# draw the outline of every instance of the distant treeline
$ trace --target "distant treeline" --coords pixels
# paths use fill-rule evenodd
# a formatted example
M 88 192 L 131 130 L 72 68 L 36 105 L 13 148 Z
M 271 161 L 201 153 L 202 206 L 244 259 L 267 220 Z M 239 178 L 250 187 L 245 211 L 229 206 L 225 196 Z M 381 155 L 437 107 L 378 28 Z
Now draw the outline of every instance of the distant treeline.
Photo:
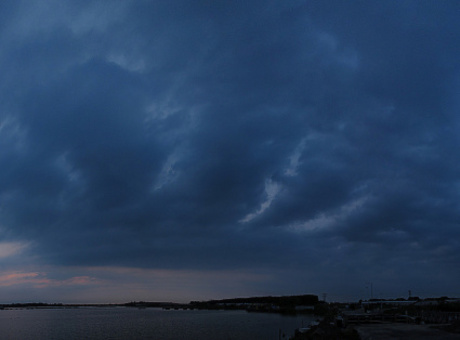
M 317 295 L 295 295 L 293 296 L 269 296 L 257 297 L 237 298 L 217 300 L 212 300 L 204 302 L 194 301 L 190 302 L 191 305 L 209 304 L 220 304 L 218 305 L 227 304 L 267 304 L 279 306 L 313 306 L 319 302 Z
M 127 307 L 146 308 L 151 307 L 169 309 L 194 309 L 217 310 L 240 310 L 264 312 L 285 313 L 314 313 L 318 311 L 318 306 L 322 304 L 316 295 L 295 295 L 293 296 L 270 296 L 256 297 L 236 298 L 216 300 L 200 301 L 192 301 L 187 304 L 182 304 L 166 302 L 152 302 L 136 301 L 123 304 Z
M 314 295 L 296 295 L 292 296 L 270 296 L 256 297 L 236 298 L 205 301 L 193 301 L 188 305 L 193 309 L 208 309 L 213 310 L 217 309 L 232 310 L 245 310 L 249 312 L 262 312 L 288 314 L 306 313 L 310 314 L 319 312 L 318 307 L 321 304 L 318 300 L 318 296 Z
M 135 301 L 119 304 L 73 304 L 32 302 L 26 303 L 22 303 L 0 304 L 0 308 L 48 308 L 77 307 L 90 306 L 94 307 L 113 306 L 119 306 L 143 308 L 151 307 L 155 308 L 194 309 L 248 309 L 260 306 L 267 306 L 283 308 L 293 308 L 301 306 L 314 306 L 319 303 L 318 296 L 314 295 L 295 295 L 291 296 L 268 296 L 256 297 L 234 298 L 217 300 L 201 301 L 192 301 L 187 304 L 168 302 L 157 302 Z
M 130 307 L 145 308 L 149 307 L 150 308 L 166 308 L 164 309 L 174 308 L 178 309 L 179 308 L 184 308 L 188 306 L 187 304 L 183 304 L 170 302 L 150 302 L 140 301 L 138 302 L 135 301 L 123 304 L 123 306 Z

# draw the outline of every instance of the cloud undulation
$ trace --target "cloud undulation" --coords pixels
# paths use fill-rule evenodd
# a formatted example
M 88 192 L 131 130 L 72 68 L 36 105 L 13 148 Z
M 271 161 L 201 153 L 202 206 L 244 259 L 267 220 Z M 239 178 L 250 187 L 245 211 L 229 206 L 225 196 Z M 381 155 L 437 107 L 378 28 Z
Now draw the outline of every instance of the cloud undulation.
M 404 284 L 416 283 L 432 269 L 447 279 L 459 262 L 459 207 L 458 88 L 458 5 L 452 2 L 424 3 L 410 1 L 353 3 L 330 1 L 326 3 L 294 2 L 204 3 L 95 2 L 90 4 L 46 1 L 36 5 L 20 2 L 1 6 L 0 42 L 2 46 L 0 91 L 0 235 L 4 244 L 29 244 L 22 252 L 39 263 L 60 266 L 116 266 L 171 270 L 264 269 L 278 271 L 290 268 L 284 275 L 305 282 L 315 277 L 318 289 L 335 277 L 350 276 L 359 281 L 380 280 L 391 286 L 391 277 L 400 276 Z M 434 292 L 420 284 L 420 291 Z M 454 294 L 453 286 L 442 286 Z

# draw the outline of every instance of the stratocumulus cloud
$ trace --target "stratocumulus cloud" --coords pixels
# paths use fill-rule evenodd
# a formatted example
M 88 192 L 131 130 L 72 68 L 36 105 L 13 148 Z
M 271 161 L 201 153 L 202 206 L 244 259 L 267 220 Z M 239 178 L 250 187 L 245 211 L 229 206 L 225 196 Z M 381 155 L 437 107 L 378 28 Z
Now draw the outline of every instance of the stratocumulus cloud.
M 89 299 L 106 290 L 105 301 L 118 300 L 116 292 L 133 290 L 145 294 L 151 288 L 153 298 L 174 298 L 174 291 L 165 290 L 166 283 L 181 280 L 175 292 L 182 300 L 195 295 L 212 298 L 226 295 L 321 293 L 325 291 L 338 299 L 365 298 L 365 283 L 373 280 L 376 291 L 383 296 L 405 295 L 408 289 L 421 296 L 458 294 L 460 254 L 459 139 L 459 4 L 452 1 L 397 1 L 354 3 L 333 0 L 322 2 L 297 1 L 203 2 L 149 2 L 97 1 L 84 4 L 68 1 L 14 2 L 0 5 L 1 72 L 0 129 L 0 255 L 3 273 L 43 273 L 46 267 L 46 276 L 1 276 L 4 283 L 25 282 L 58 285 L 62 297 L 77 285 L 86 287 L 71 296 L 77 302 L 79 293 Z M 115 283 L 117 268 L 142 272 L 142 287 L 128 280 L 123 287 Z M 222 273 L 241 273 L 241 285 L 233 275 L 238 290 L 223 284 Z M 204 273 L 209 296 L 199 288 L 198 273 Z M 252 271 L 257 280 L 247 280 Z

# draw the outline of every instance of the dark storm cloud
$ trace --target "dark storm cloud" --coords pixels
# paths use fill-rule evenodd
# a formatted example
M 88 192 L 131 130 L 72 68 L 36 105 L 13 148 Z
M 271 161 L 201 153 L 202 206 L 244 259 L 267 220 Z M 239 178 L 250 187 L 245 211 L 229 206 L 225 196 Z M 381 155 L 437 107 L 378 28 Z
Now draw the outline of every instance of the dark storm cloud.
M 8 10 L 10 16 L 1 27 L 2 57 L 0 153 L 1 225 L 4 240 L 31 242 L 31 249 L 45 262 L 67 265 L 117 265 L 159 268 L 217 268 L 258 267 L 299 269 L 309 265 L 309 272 L 324 276 L 331 267 L 340 275 L 347 271 L 362 279 L 369 268 L 387 278 L 404 269 L 398 263 L 414 263 L 413 278 L 443 262 L 447 270 L 458 265 L 458 172 L 458 52 L 459 27 L 455 18 L 459 8 L 455 2 L 388 2 L 350 3 L 334 2 L 250 3 L 182 2 L 97 2 L 85 7 L 70 3 L 30 7 L 23 3 Z

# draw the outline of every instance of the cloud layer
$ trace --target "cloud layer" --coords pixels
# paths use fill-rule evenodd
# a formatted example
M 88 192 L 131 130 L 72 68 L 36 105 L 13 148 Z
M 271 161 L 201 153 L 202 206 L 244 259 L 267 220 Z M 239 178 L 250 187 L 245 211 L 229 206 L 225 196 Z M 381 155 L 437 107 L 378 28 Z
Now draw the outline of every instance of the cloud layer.
M 271 272 L 270 280 L 247 286 L 241 292 L 273 294 L 328 291 L 338 297 L 359 297 L 368 280 L 383 294 L 404 294 L 410 288 L 416 295 L 458 294 L 460 236 L 459 177 L 459 26 L 457 17 L 460 7 L 456 2 L 379 1 L 365 3 L 325 2 L 132 2 L 77 2 L 45 1 L 33 5 L 26 1 L 1 5 L 0 110 L 0 241 L 11 248 L 0 251 L 4 271 L 32 263 L 38 266 L 128 268 L 143 270 Z M 91 277 L 75 269 L 63 282 Z

